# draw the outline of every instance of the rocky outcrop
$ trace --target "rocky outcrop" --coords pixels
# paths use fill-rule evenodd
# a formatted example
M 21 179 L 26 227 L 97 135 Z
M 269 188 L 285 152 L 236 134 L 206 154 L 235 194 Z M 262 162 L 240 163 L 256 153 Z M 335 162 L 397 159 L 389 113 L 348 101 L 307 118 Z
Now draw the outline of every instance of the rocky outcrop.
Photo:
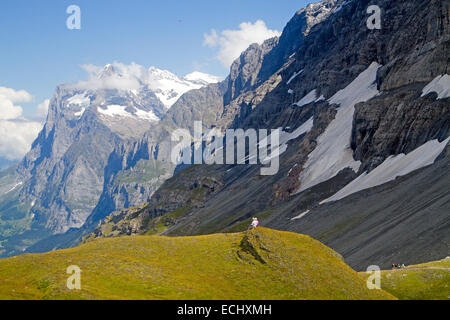
M 280 37 L 278 45 L 265 56 L 258 77 L 261 81 L 265 81 L 281 68 L 288 61 L 297 50 L 303 46 L 305 38 L 311 31 L 313 27 L 325 20 L 343 3 L 347 1 L 344 0 L 328 0 L 310 4 L 297 12 L 294 16 L 287 24 Z
M 239 96 L 242 92 L 251 90 L 257 85 L 257 81 L 262 81 L 258 76 L 262 66 L 264 58 L 278 43 L 278 38 L 273 38 L 268 40 L 267 40 L 261 45 L 253 44 L 245 51 L 241 54 L 239 58 L 234 61 L 230 69 L 230 74 L 228 78 L 228 90 L 224 98 L 224 104 L 226 105 Z
M 168 228 L 176 224 L 183 215 L 190 210 L 194 210 L 202 206 L 206 200 L 214 194 L 220 191 L 223 187 L 223 177 L 216 176 L 217 168 L 212 168 L 210 177 L 204 170 L 198 171 L 199 167 L 193 166 L 183 171 L 179 179 L 164 183 L 160 189 L 153 195 L 151 202 L 141 207 L 133 208 L 116 212 L 109 216 L 98 225 L 91 235 L 87 236 L 85 240 L 90 238 L 107 237 L 153 233 L 162 233 Z
M 354 159 L 362 161 L 361 172 L 374 169 L 391 155 L 406 154 L 414 150 L 428 141 L 437 139 L 443 142 L 450 134 L 450 98 L 436 100 L 436 92 L 421 98 L 421 93 L 425 84 L 420 83 L 402 87 L 385 92 L 368 102 L 356 106 L 356 110 L 353 125 L 352 144 L 354 151 Z

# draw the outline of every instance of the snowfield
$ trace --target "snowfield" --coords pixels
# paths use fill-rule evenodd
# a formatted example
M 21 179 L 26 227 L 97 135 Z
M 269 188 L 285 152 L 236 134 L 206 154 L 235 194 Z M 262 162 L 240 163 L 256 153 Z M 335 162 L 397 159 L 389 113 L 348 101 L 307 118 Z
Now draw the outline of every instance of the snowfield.
M 302 218 L 307 215 L 310 211 L 311 210 L 308 210 L 295 217 L 290 220 L 294 221 L 292 220 L 297 220 Z
M 176 103 L 183 94 L 191 90 L 199 89 L 209 84 L 220 82 L 221 78 L 198 72 L 194 72 L 187 75 L 181 79 L 169 71 L 157 69 L 158 68 L 150 67 L 144 81 L 149 88 L 154 91 L 156 95 L 168 109 Z
M 436 77 L 432 82 L 430 82 L 423 90 L 422 97 L 423 97 L 432 92 L 436 92 L 438 94 L 438 98 L 436 99 L 442 99 L 450 97 L 450 75 L 446 74 L 444 75 Z
M 4 193 L 5 194 L 12 192 L 14 190 L 18 187 L 22 185 L 23 183 L 24 182 L 19 182 L 15 184 L 11 189 Z
M 80 117 L 81 118 L 84 113 L 86 109 L 84 106 L 81 110 L 82 111 L 76 112 L 73 114 L 77 117 Z
M 294 105 L 298 106 L 299 107 L 303 107 L 301 106 L 307 105 L 315 101 L 316 101 L 317 98 L 316 89 L 315 89 L 310 92 L 304 97 L 296 103 Z
M 313 186 L 326 181 L 332 178 L 345 168 L 350 168 L 357 172 L 361 164 L 360 162 L 353 159 L 353 154 L 350 145 L 353 118 L 355 109 L 354 106 L 358 103 L 367 101 L 376 96 L 378 92 L 375 82 L 378 69 L 382 66 L 374 62 L 350 84 L 345 89 L 341 90 L 327 101 L 331 104 L 336 104 L 340 105 L 335 118 L 329 125 L 323 134 L 319 137 L 317 146 L 309 155 L 303 171 L 300 176 L 300 186 L 296 193 L 303 191 Z
M 66 105 L 68 106 L 72 105 L 83 106 L 85 107 L 90 105 L 91 102 L 89 97 L 84 93 L 80 94 L 77 94 L 68 99 L 67 98 Z
M 325 98 L 322 94 L 318 99 L 317 96 L 317 91 L 318 90 L 314 89 L 299 101 L 296 103 L 293 104 L 297 106 L 297 107 L 301 107 L 309 104 L 313 102 L 317 102 L 325 100 Z
M 134 114 L 127 111 L 126 112 L 127 106 L 115 105 L 109 105 L 105 108 L 107 109 L 97 108 L 97 109 L 100 114 L 110 117 L 121 117 L 138 118 L 144 120 L 155 121 L 159 121 L 159 118 L 151 111 L 146 111 L 138 109 L 137 110 Z
M 279 147 L 273 150 L 271 150 L 270 155 L 266 158 L 262 160 L 264 164 L 268 162 L 273 158 L 281 155 L 287 150 L 289 141 L 294 140 L 301 136 L 301 135 L 309 132 L 313 127 L 313 117 L 312 117 L 304 123 L 291 133 L 283 131 L 280 132 L 280 140 Z M 271 134 L 265 139 L 260 142 L 260 148 L 271 143 Z M 267 144 L 266 139 L 268 142 Z
M 433 140 L 426 143 L 406 155 L 405 154 L 401 154 L 387 158 L 382 164 L 369 173 L 365 172 L 331 197 L 321 202 L 321 204 L 340 200 L 350 195 L 360 191 L 378 186 L 394 180 L 398 177 L 406 175 L 414 171 L 427 166 L 433 164 L 438 156 L 442 153 L 444 149 L 450 140 L 450 137 L 444 141 L 439 143 L 438 140 Z
M 302 74 L 304 70 L 300 70 L 300 71 L 294 73 L 287 82 L 286 84 L 289 85 L 298 75 Z

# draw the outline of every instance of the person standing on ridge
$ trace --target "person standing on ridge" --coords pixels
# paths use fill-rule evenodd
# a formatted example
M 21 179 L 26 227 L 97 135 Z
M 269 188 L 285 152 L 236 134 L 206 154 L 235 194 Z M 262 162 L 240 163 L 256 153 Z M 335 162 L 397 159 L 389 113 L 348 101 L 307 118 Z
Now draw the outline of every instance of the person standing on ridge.
M 259 226 L 259 222 L 257 218 L 255 217 L 254 217 L 252 222 L 250 226 L 249 225 L 249 230 L 255 228 L 257 228 Z

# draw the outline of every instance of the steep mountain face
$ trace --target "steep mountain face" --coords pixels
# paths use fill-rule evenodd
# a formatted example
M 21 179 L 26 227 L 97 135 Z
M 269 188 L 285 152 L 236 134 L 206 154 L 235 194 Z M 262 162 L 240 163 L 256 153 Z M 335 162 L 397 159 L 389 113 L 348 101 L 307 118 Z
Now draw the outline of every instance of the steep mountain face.
M 52 234 L 61 234 L 72 228 L 80 228 L 97 205 L 103 191 L 106 169 L 111 153 L 118 147 L 140 138 L 153 127 L 157 126 L 168 110 L 181 95 L 190 90 L 201 88 L 210 81 L 218 81 L 215 77 L 198 73 L 187 75 L 185 79 L 180 79 L 169 72 L 152 68 L 148 70 L 132 65 L 139 70 L 132 73 L 118 70 L 112 65 L 107 65 L 87 81 L 59 86 L 50 102 L 48 117 L 45 126 L 33 144 L 31 150 L 15 169 L 3 172 L 0 181 L 0 238 L 3 243 L 3 254 L 10 254 L 23 250 L 31 244 Z M 157 168 L 148 168 L 148 174 L 142 177 L 168 178 L 172 175 L 160 173 L 163 169 Z M 121 181 L 134 180 L 124 174 Z
M 449 74 L 450 56 L 449 1 L 427 0 L 401 1 L 360 1 L 323 2 L 300 11 L 288 24 L 279 40 L 268 41 L 260 48 L 252 46 L 233 65 L 223 114 L 215 125 L 220 128 L 284 128 L 279 171 L 275 176 L 261 176 L 259 165 L 195 166 L 180 172 L 161 186 L 147 205 L 134 210 L 120 212 L 110 217 L 94 231 L 93 237 L 106 237 L 127 234 L 160 233 L 168 235 L 188 235 L 218 232 L 240 231 L 246 228 L 252 216 L 259 216 L 264 226 L 310 234 L 340 252 L 352 267 L 362 270 L 373 263 L 387 268 L 394 262 L 414 263 L 439 259 L 448 254 L 450 238 L 448 213 L 450 200 L 448 172 L 450 129 L 450 89 Z M 368 6 L 376 4 L 382 9 L 382 30 L 369 30 L 366 25 Z M 322 14 L 312 14 L 317 8 Z
M 322 2 L 313 3 L 298 11 L 285 27 L 279 40 L 279 44 L 264 57 L 264 61 L 260 71 L 259 70 L 258 78 L 264 81 L 270 77 L 284 65 L 288 61 L 292 54 L 296 52 L 303 44 L 305 38 L 309 33 L 313 27 L 323 21 L 340 8 L 341 4 L 345 4 L 347 1 L 337 0 L 327 0 Z
M 224 103 L 226 105 L 236 98 L 242 93 L 251 89 L 258 85 L 257 82 L 261 80 L 258 75 L 262 67 L 264 57 L 278 44 L 279 39 L 276 37 L 265 41 L 262 45 L 253 44 L 245 51 L 241 55 L 238 59 L 234 61 L 230 69 L 230 74 L 228 78 L 228 90 L 225 96 Z
M 260 86 L 277 72 L 290 59 L 292 54 L 298 50 L 303 43 L 305 38 L 313 27 L 330 16 L 334 10 L 337 10 L 339 5 L 343 1 L 333 0 L 329 0 L 311 4 L 304 8 L 298 11 L 285 28 L 280 38 L 274 38 L 266 40 L 262 45 L 253 44 L 232 64 L 228 81 L 229 90 L 225 96 L 225 105 L 229 104 L 241 94 L 256 88 Z
M 224 83 L 209 85 L 201 89 L 191 91 L 183 95 L 167 113 L 159 125 L 148 132 L 141 138 L 131 143 L 127 142 L 118 145 L 110 156 L 105 171 L 105 182 L 102 195 L 91 217 L 91 221 L 95 223 L 115 211 L 144 204 L 149 201 L 154 192 L 161 186 L 163 182 L 172 176 L 176 168 L 171 159 L 171 152 L 175 144 L 171 140 L 171 132 L 178 128 L 186 128 L 193 132 L 194 121 L 202 121 L 204 125 L 208 127 L 215 123 L 223 111 L 223 98 L 225 87 Z
M 102 191 L 96 204 L 83 225 L 72 229 L 62 235 L 57 235 L 46 238 L 29 247 L 28 252 L 43 252 L 57 248 L 62 248 L 75 245 L 81 241 L 82 237 L 93 231 L 99 222 L 112 212 L 141 205 L 148 202 L 155 191 L 161 186 L 164 181 L 173 176 L 176 167 L 171 160 L 171 151 L 176 143 L 172 143 L 171 134 L 176 128 L 185 128 L 193 132 L 194 121 L 201 120 L 206 128 L 217 121 L 223 111 L 223 97 L 227 88 L 224 81 L 215 84 L 211 84 L 200 89 L 190 91 L 184 94 L 167 112 L 158 123 L 153 126 L 139 138 L 118 143 L 109 155 L 104 168 L 104 175 Z

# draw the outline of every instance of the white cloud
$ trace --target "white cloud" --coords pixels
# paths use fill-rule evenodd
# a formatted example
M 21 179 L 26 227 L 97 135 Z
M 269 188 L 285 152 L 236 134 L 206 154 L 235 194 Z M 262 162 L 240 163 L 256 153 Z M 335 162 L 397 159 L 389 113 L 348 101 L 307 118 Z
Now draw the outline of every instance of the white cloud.
M 24 120 L 20 121 L 16 120 L 0 120 L 0 157 L 10 160 L 20 160 L 30 149 L 32 143 L 36 138 L 42 128 L 42 124 L 38 122 Z
M 89 79 L 85 81 L 80 81 L 74 84 L 67 85 L 70 87 L 81 90 L 102 90 L 100 89 L 113 90 L 115 89 L 120 90 L 136 90 L 140 88 L 141 84 L 138 79 L 134 74 L 130 73 L 115 72 L 111 71 L 108 74 L 105 70 L 106 67 L 100 67 L 93 65 L 83 65 L 81 66 L 89 75 Z M 116 63 L 115 62 L 113 71 L 117 66 L 122 64 Z M 101 76 L 101 72 L 105 72 L 105 77 Z
M 0 96 L 2 96 L 11 101 L 15 103 L 18 102 L 29 102 L 32 100 L 32 96 L 27 92 L 25 90 L 21 90 L 17 91 L 13 89 L 4 87 L 0 87 Z
M 20 106 L 15 105 L 15 103 L 32 101 L 32 96 L 27 92 L 23 90 L 17 91 L 16 90 L 4 87 L 0 87 L 0 158 L 5 158 L 8 160 L 19 160 L 28 152 L 32 143 L 37 136 L 42 127 L 42 124 L 38 122 L 28 120 L 22 117 L 23 108 Z
M 181 78 L 167 70 L 162 70 L 155 67 L 146 68 L 133 62 L 130 64 L 125 64 L 118 62 L 101 67 L 93 65 L 82 65 L 81 67 L 87 72 L 89 76 L 88 80 L 72 84 L 65 85 L 68 89 L 79 90 L 98 90 L 105 89 L 127 91 L 139 91 L 142 89 L 151 89 L 168 109 L 177 101 L 180 96 L 186 92 L 194 89 L 198 89 L 209 83 L 215 83 L 221 81 L 221 78 L 210 75 L 197 72 L 191 73 Z
M 264 21 L 259 20 L 254 23 L 248 22 L 241 23 L 238 30 L 224 30 L 219 33 L 216 30 L 212 29 L 209 34 L 204 34 L 204 45 L 213 48 L 218 48 L 217 59 L 226 67 L 230 67 L 234 60 L 238 58 L 242 52 L 246 50 L 251 44 L 256 43 L 261 44 L 266 40 L 273 37 L 282 35 L 279 31 L 268 29 Z
M 45 119 L 48 113 L 49 103 L 50 105 L 50 99 L 45 99 L 42 103 L 38 104 L 36 114 L 37 112 L 37 116 L 42 119 Z
M 181 81 L 176 75 L 166 70 L 161 70 L 154 67 L 146 68 L 133 62 L 130 64 L 126 64 L 119 62 L 115 62 L 104 67 L 101 67 L 93 65 L 83 65 L 82 67 L 89 75 L 89 80 L 86 81 L 86 86 L 90 89 L 94 88 L 101 89 L 135 90 L 146 84 L 153 89 L 158 89 L 159 87 L 157 83 L 162 80 L 173 79 L 171 80 Z M 77 87 L 83 84 L 85 82 L 78 82 Z
M 144 84 L 151 82 L 151 72 L 144 67 L 133 62 L 129 65 L 118 62 L 103 67 L 90 64 L 82 65 L 81 68 L 87 72 L 89 77 L 88 80 L 78 82 L 74 84 L 69 84 L 66 86 L 79 90 L 99 90 L 103 89 L 110 90 L 138 90 Z
M 16 106 L 15 103 L 22 102 L 28 102 L 32 100 L 32 96 L 27 92 L 23 90 L 18 91 L 8 88 L 4 87 L 0 87 L 0 120 L 16 119 L 22 115 L 23 110 L 21 106 Z
M 15 119 L 21 116 L 23 111 L 21 107 L 19 106 L 15 106 L 12 102 L 12 101 L 7 99 L 3 96 L 0 95 L 0 119 L 2 120 Z
M 81 65 L 81 68 L 88 73 L 89 77 L 96 77 L 96 75 L 104 68 L 102 67 L 90 64 L 83 64 L 85 65 Z

